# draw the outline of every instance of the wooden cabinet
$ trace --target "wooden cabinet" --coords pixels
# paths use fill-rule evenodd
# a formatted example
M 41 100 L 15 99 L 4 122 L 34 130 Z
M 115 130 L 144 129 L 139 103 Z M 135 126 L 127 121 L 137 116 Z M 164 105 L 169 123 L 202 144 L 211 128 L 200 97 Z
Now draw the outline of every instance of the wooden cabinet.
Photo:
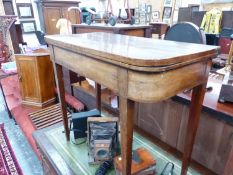
M 37 53 L 36 54 L 26 55 L 16 55 L 16 59 L 17 67 L 19 78 L 20 86 L 20 90 L 22 98 L 22 104 L 39 107 L 43 107 L 48 105 L 54 102 L 55 100 L 54 83 L 53 68 L 52 63 L 51 63 L 49 54 Z
M 59 29 L 56 28 L 56 24 L 58 20 L 61 16 L 61 14 L 59 13 L 61 13 L 59 8 L 55 8 L 51 7 L 52 8 L 47 7 L 47 9 L 45 6 L 44 11 L 46 32 L 48 34 L 57 34 L 59 33 Z
M 40 0 L 42 1 L 37 1 L 38 4 L 41 4 L 42 7 L 39 7 L 43 9 L 38 11 L 40 12 L 38 13 L 44 13 L 39 15 L 41 19 L 40 20 L 42 23 L 42 29 L 44 28 L 46 34 L 59 34 L 59 29 L 56 28 L 56 24 L 58 20 L 59 19 L 63 17 L 64 18 L 66 18 L 66 14 L 68 11 L 67 9 L 72 6 L 76 6 L 77 7 L 79 3 L 79 1 L 68 1 L 62 0 L 64 1 L 52 0 Z M 80 23 L 80 16 L 78 11 L 77 10 L 73 10 L 69 12 L 69 20 L 70 20 L 72 24 L 76 24 Z

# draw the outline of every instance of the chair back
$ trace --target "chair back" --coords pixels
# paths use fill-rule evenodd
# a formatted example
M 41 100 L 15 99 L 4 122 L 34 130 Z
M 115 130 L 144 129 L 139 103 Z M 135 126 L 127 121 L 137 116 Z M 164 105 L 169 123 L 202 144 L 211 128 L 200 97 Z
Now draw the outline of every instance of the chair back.
M 43 32 L 39 31 L 35 31 L 36 36 L 38 40 L 41 45 L 47 45 L 47 43 L 46 43 L 44 38 L 45 34 Z
M 180 22 L 182 23 L 178 23 L 172 26 L 171 27 L 167 32 L 164 39 L 167 40 L 183 42 L 194 43 L 202 44 L 206 44 L 206 37 L 204 31 L 201 29 L 196 25 L 192 23 L 188 22 Z

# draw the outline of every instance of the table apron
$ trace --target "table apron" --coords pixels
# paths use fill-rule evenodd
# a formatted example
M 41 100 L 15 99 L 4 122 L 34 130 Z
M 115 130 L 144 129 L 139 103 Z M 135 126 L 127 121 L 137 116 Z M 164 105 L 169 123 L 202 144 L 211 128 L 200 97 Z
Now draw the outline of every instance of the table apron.
M 127 89 L 126 98 L 139 102 L 147 102 L 151 103 L 167 99 L 188 88 L 192 88 L 200 84 L 206 83 L 208 74 L 207 74 L 210 65 L 207 60 L 201 62 L 197 62 L 174 69 L 166 71 L 160 72 L 150 72 L 130 70 L 123 67 L 99 60 L 99 59 L 94 58 L 73 52 L 53 46 L 53 53 L 51 58 L 54 62 L 67 68 L 83 76 L 91 79 L 102 85 L 106 86 L 115 92 L 121 94 L 119 91 L 119 83 L 126 83 Z M 120 82 L 119 76 L 127 76 L 127 82 Z M 125 75 L 122 75 L 122 69 L 123 71 Z

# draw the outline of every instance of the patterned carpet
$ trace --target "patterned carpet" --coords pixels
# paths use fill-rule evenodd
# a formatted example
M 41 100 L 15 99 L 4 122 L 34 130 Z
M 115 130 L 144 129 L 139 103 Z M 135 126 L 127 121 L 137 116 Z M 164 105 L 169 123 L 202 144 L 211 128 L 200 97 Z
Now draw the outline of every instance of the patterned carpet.
M 4 128 L 4 124 L 0 124 L 0 174 L 3 175 L 12 175 L 10 174 L 19 175 L 23 175 L 22 171 L 15 156 L 9 141 Z

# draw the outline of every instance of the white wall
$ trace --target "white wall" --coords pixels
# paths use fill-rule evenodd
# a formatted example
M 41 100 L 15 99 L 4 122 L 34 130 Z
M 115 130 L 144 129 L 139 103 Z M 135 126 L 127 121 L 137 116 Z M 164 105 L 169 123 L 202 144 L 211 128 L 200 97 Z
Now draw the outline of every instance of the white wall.
M 189 4 L 201 4 L 201 0 L 182 0 L 182 7 L 188 7 Z
M 4 15 L 5 13 L 3 5 L 3 3 L 4 2 L 0 1 L 0 15 Z

